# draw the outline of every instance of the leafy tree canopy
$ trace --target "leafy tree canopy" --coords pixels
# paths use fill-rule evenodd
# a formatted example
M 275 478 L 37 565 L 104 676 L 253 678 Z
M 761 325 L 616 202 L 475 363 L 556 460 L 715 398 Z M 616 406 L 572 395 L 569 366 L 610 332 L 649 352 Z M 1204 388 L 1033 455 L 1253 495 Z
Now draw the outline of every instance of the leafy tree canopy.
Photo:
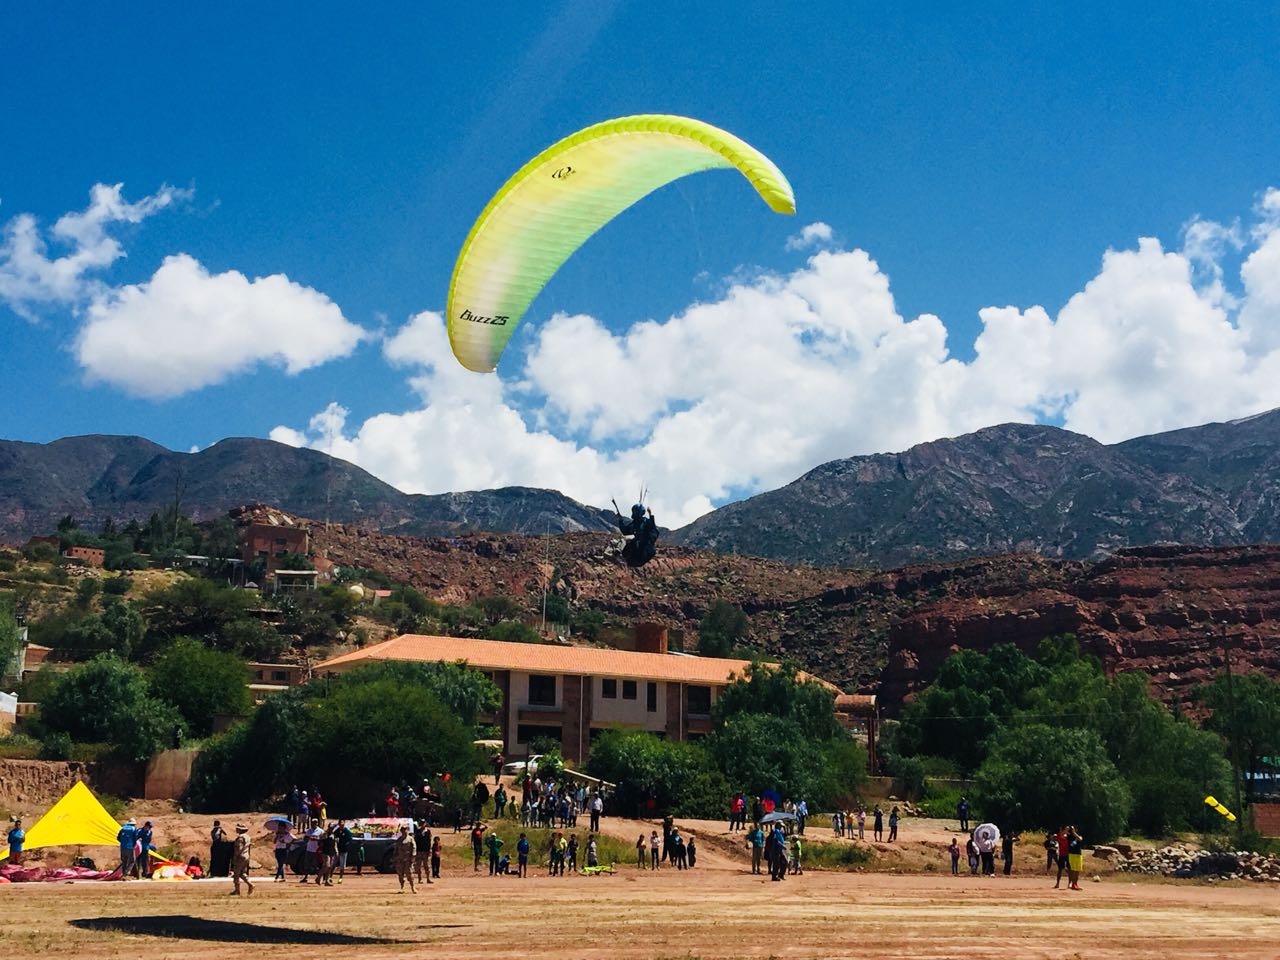
M 246 715 L 253 704 L 247 688 L 247 666 L 244 660 L 232 654 L 213 650 L 190 638 L 180 638 L 163 651 L 155 660 L 149 671 L 151 690 L 155 697 L 173 706 L 183 717 L 190 731 L 197 737 L 208 736 L 212 731 L 213 718 L 218 715 Z

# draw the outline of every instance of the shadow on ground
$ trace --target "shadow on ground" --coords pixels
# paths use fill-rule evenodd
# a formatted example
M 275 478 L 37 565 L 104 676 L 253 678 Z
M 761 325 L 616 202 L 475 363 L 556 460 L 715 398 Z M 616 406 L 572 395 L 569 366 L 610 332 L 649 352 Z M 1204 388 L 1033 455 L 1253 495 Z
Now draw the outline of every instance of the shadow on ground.
M 118 932 L 141 935 L 217 942 L 324 946 L 329 945 L 381 945 L 414 943 L 410 941 L 369 936 L 351 935 L 320 930 L 301 930 L 284 927 L 206 919 L 187 915 L 157 915 L 153 916 L 127 916 L 75 919 L 68 921 L 72 926 L 88 930 Z

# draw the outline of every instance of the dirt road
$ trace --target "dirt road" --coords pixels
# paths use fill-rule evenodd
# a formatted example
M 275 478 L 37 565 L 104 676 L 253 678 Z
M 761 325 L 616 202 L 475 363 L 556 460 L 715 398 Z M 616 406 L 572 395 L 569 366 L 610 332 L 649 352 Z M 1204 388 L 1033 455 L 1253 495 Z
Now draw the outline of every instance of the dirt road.
M 257 958 L 312 956 L 378 958 L 411 954 L 495 960 L 541 956 L 585 958 L 835 957 L 992 958 L 1241 958 L 1274 959 L 1280 939 L 1280 900 L 1274 887 L 1135 884 L 1113 880 L 1088 884 L 1080 894 L 1056 891 L 1042 878 L 980 879 L 934 875 L 816 873 L 775 884 L 729 868 L 651 874 L 627 867 L 614 876 L 508 879 L 455 870 L 414 896 L 398 894 L 393 877 L 365 876 L 328 889 L 261 879 L 253 898 L 231 898 L 226 881 L 14 885 L 0 888 L 0 954 L 8 957 L 73 956 L 80 960 L 117 957 L 200 955 L 205 960 L 243 957 L 248 943 Z

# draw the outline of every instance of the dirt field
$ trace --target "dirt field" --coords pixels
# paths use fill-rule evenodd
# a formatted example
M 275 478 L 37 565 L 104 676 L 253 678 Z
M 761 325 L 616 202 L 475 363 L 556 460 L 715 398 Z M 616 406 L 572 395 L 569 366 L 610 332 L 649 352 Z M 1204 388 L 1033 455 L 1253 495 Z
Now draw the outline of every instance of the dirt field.
M 693 871 L 647 873 L 626 865 L 614 876 L 511 879 L 472 873 L 451 856 L 441 882 L 401 896 L 392 876 L 365 876 L 328 889 L 261 879 L 253 897 L 232 898 L 227 881 L 39 884 L 0 887 L 0 956 L 73 956 L 80 960 L 113 957 L 243 957 L 248 943 L 257 958 L 314 956 L 318 946 L 327 958 L 413 956 L 508 958 L 540 956 L 583 958 L 817 957 L 1008 958 L 1275 958 L 1280 952 L 1280 898 L 1274 886 L 1134 883 L 1112 876 L 1071 894 L 1039 876 L 985 879 L 938 874 L 810 873 L 778 884 L 753 876 L 724 854 Z

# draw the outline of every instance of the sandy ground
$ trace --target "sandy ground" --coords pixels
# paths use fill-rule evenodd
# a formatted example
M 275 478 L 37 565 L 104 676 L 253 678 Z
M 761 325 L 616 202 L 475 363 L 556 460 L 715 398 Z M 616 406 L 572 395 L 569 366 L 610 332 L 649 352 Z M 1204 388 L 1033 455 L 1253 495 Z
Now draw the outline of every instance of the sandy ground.
M 651 872 L 621 865 L 614 876 L 550 878 L 535 872 L 526 880 L 476 874 L 463 864 L 465 836 L 445 833 L 451 848 L 442 880 L 411 895 L 398 893 L 394 877 L 367 875 L 328 889 L 260 879 L 253 897 L 232 898 L 228 881 L 41 884 L 0 886 L 0 956 L 200 957 L 212 960 L 244 956 L 247 943 L 260 958 L 313 956 L 319 946 L 326 957 L 434 956 L 439 957 L 705 958 L 751 957 L 968 958 L 1254 958 L 1272 960 L 1280 954 L 1280 894 L 1275 885 L 1132 882 L 1125 876 L 1106 874 L 1077 893 L 1057 890 L 1038 873 L 985 879 L 923 871 L 948 833 L 945 824 L 907 820 L 901 848 L 882 847 L 880 869 L 899 872 L 811 872 L 778 884 L 749 874 L 736 840 L 723 836 L 722 824 L 685 822 L 702 846 L 697 870 Z M 155 818 L 175 833 L 200 834 L 209 819 L 161 814 Z M 634 840 L 644 823 L 605 819 L 606 832 Z

